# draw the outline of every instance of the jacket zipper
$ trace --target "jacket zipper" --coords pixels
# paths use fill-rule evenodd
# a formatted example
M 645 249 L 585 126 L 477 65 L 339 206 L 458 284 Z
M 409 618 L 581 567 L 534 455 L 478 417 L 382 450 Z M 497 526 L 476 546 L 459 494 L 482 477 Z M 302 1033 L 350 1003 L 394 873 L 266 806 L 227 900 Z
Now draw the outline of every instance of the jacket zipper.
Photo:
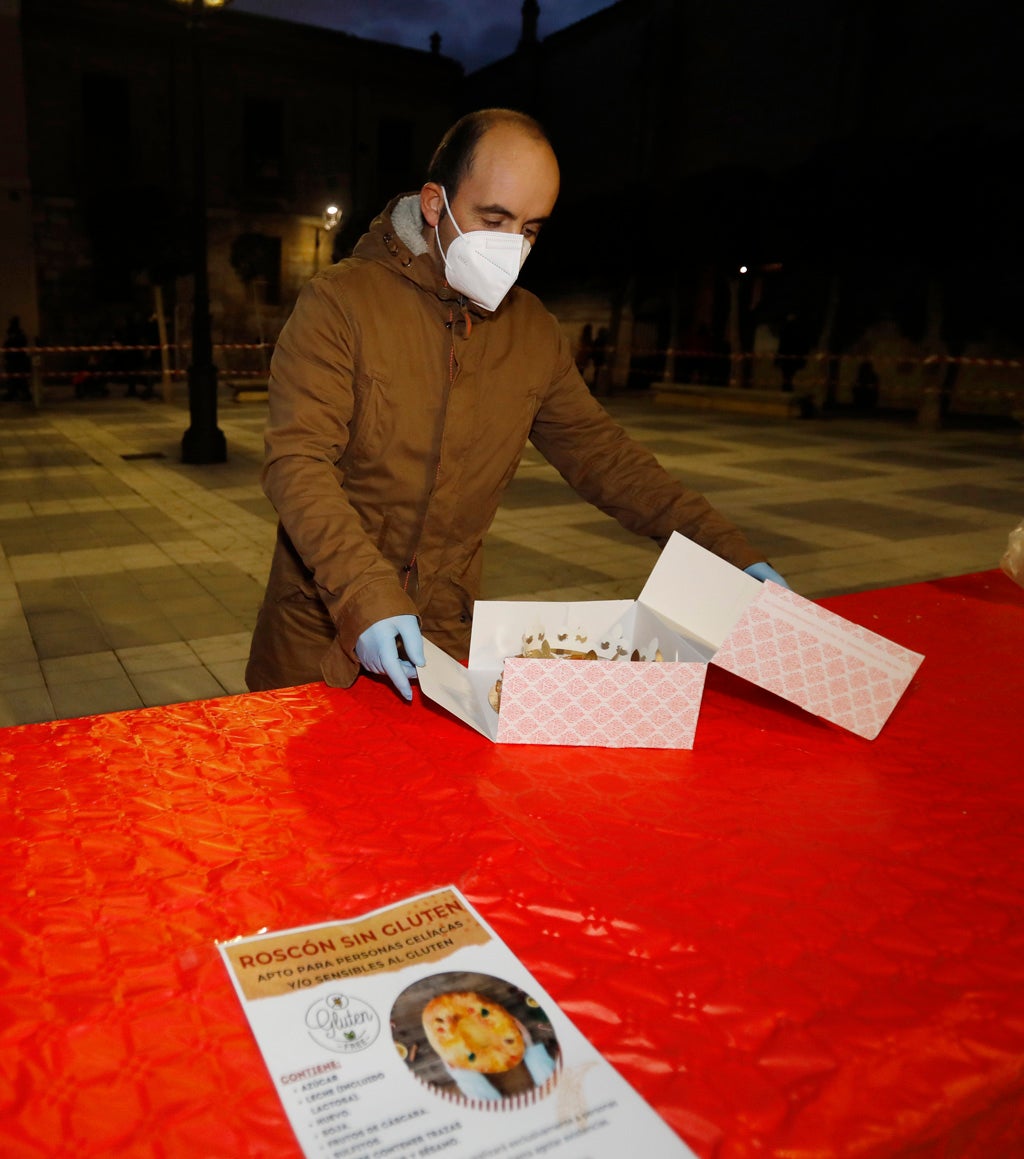
M 441 433 L 443 444 L 443 434 L 446 421 L 447 407 L 451 389 L 453 385 L 456 368 L 454 337 L 454 310 L 449 306 L 449 316 L 447 326 L 450 338 L 448 365 L 448 371 L 449 379 L 442 410 Z M 416 564 L 418 556 L 418 545 L 408 563 L 404 567 L 405 577 L 403 583 L 403 591 L 407 591 L 412 572 Z M 439 447 L 438 459 L 435 468 L 434 484 L 431 490 L 431 496 L 436 488 L 440 474 L 441 460 Z M 422 537 L 423 529 L 422 524 L 417 543 Z M 467 327 L 467 337 L 469 332 Z

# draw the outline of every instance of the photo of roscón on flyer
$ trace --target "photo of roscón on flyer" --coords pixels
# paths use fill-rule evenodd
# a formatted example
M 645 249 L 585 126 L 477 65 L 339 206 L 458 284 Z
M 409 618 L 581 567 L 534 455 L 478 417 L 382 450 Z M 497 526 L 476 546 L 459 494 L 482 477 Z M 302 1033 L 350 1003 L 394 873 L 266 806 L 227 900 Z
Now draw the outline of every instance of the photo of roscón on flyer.
M 402 1159 L 440 1154 L 461 1159 L 525 1159 L 554 1153 L 567 1159 L 621 1156 L 630 1149 L 650 1159 L 693 1156 L 691 1151 L 578 1031 L 503 942 L 453 886 L 348 920 L 235 939 L 219 947 L 264 1059 L 305 1156 L 321 1159 Z

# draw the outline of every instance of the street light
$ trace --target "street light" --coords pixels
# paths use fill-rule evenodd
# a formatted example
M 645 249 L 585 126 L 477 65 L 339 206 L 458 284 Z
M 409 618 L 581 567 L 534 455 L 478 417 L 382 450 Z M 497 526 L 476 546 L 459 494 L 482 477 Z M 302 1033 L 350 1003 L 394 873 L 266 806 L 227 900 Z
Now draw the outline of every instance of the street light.
M 225 7 L 231 0 L 175 0 L 189 9 L 188 21 L 191 61 L 193 176 L 192 235 L 193 241 L 194 285 L 191 362 L 188 368 L 190 426 L 183 435 L 181 449 L 182 461 L 191 465 L 226 462 L 226 441 L 217 424 L 217 369 L 213 362 L 208 274 L 208 255 L 206 205 L 206 154 L 204 108 L 203 9 Z

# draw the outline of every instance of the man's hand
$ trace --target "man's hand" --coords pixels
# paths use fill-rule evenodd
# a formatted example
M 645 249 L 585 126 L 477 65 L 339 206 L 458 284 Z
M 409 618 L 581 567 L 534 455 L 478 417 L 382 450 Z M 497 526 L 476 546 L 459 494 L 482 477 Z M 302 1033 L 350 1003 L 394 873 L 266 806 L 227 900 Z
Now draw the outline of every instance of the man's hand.
M 388 676 L 396 688 L 406 701 L 412 701 L 412 691 L 408 680 L 417 676 L 416 668 L 425 665 L 423 645 L 417 617 L 407 614 L 377 621 L 360 635 L 355 646 L 356 653 L 363 667 L 369 672 Z M 407 660 L 399 659 L 396 640 L 402 639 Z
M 776 583 L 789 590 L 789 585 L 781 575 L 766 562 L 758 562 L 744 569 L 745 573 L 762 582 L 768 581 Z

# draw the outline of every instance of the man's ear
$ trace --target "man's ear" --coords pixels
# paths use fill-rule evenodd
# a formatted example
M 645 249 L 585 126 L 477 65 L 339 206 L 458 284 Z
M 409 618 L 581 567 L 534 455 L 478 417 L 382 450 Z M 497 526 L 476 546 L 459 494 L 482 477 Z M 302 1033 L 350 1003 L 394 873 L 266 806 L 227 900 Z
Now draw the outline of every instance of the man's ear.
M 443 215 L 444 209 L 444 201 L 441 185 L 434 182 L 428 182 L 421 189 L 420 199 L 422 216 L 427 225 L 433 228 L 437 226 Z

